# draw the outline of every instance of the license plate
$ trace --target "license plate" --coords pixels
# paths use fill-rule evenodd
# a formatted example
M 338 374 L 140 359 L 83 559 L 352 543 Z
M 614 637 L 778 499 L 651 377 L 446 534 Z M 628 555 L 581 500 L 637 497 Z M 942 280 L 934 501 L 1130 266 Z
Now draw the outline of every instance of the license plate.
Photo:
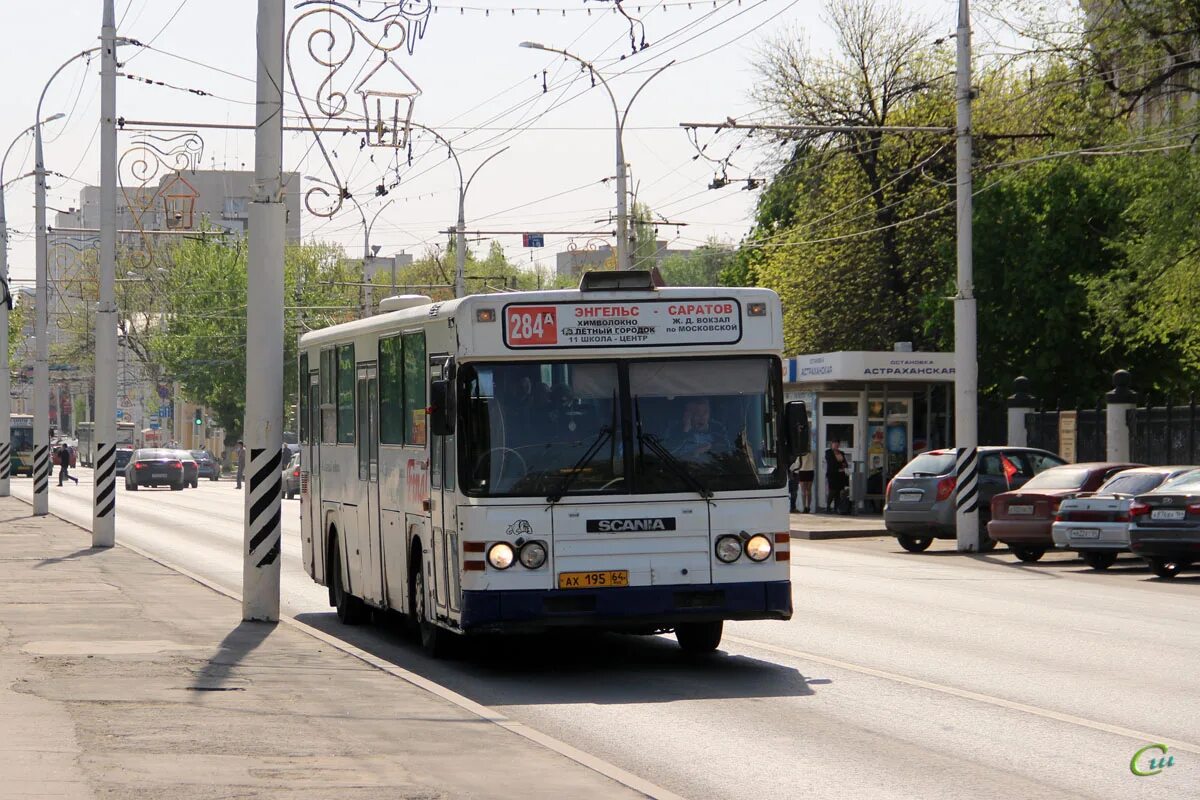
M 156 478 L 166 478 L 168 474 L 164 473 L 152 473 L 151 477 Z
M 625 587 L 629 585 L 628 570 L 611 570 L 607 571 L 559 573 L 558 582 L 559 589 L 585 589 L 596 588 Z
M 1185 519 L 1186 511 L 1182 509 L 1157 509 L 1152 511 L 1151 515 L 1151 519 L 1156 520 L 1179 521 Z
M 923 496 L 923 492 L 917 491 L 911 491 L 907 492 L 900 492 L 897 497 L 897 502 L 918 502 Z
M 1067 532 L 1070 539 L 1100 539 L 1100 529 L 1071 529 Z
M 1032 515 L 1034 510 L 1033 505 L 1009 505 L 1006 512 L 1010 515 Z

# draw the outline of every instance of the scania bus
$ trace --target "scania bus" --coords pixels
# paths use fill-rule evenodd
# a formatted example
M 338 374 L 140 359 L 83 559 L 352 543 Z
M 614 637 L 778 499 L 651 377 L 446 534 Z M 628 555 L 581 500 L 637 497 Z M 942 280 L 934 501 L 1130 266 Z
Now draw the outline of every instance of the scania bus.
M 438 304 L 421 295 L 387 298 L 378 315 L 304 334 L 299 347 L 302 546 L 306 571 L 328 591 L 342 622 L 357 623 L 370 608 L 397 610 L 413 619 L 425 648 L 438 653 L 455 633 L 536 631 L 574 625 L 648 634 L 673 631 L 684 650 L 707 653 L 719 645 L 725 620 L 789 619 L 792 612 L 786 465 L 808 440 L 803 406 L 781 403 L 781 309 L 777 294 L 763 289 L 656 288 L 647 272 L 585 274 L 579 289 L 471 296 Z

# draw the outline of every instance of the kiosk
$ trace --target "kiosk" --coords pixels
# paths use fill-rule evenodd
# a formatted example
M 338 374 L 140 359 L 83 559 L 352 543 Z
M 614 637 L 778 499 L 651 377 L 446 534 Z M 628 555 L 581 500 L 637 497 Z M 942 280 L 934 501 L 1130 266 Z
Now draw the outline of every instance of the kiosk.
M 783 377 L 785 400 L 804 400 L 809 410 L 815 471 L 813 499 L 817 509 L 824 509 L 831 503 L 827 490 L 825 452 L 836 439 L 851 461 L 850 490 L 854 507 L 860 511 L 881 511 L 887 482 L 916 454 L 925 450 L 953 446 L 952 386 L 955 375 L 953 352 L 913 352 L 901 342 L 893 352 L 850 351 L 795 356 L 785 360 Z

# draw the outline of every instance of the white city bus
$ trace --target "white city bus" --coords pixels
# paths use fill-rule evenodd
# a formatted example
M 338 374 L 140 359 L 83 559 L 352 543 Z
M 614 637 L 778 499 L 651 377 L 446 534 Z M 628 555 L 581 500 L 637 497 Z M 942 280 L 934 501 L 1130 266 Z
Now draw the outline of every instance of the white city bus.
M 95 447 L 95 422 L 88 421 L 79 423 L 76 428 L 77 447 L 79 463 L 86 467 L 92 467 L 96 456 Z M 134 424 L 130 422 L 116 422 L 117 448 L 132 448 L 134 444 Z
M 354 623 L 371 607 L 411 614 L 428 649 L 438 652 L 452 633 L 534 631 L 566 626 L 587 626 L 641 633 L 674 631 L 683 649 L 703 653 L 719 646 L 724 620 L 791 618 L 786 453 L 791 442 L 807 442 L 803 405 L 783 406 L 781 387 L 781 311 L 778 295 L 764 289 L 654 288 L 648 273 L 588 273 L 577 290 L 481 295 L 436 304 L 423 297 L 388 298 L 376 316 L 308 333 L 300 339 L 302 546 L 306 570 L 323 585 L 343 622 Z

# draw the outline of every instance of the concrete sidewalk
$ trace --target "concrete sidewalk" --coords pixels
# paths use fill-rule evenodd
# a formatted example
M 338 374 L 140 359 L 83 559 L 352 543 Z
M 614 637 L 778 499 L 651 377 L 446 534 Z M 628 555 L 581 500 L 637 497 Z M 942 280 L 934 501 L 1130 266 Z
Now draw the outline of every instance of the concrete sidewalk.
M 569 758 L 441 696 L 425 690 L 287 624 L 241 623 L 239 603 L 126 548 L 90 549 L 90 534 L 54 517 L 32 518 L 29 505 L 10 497 L 0 500 L 0 798 L 52 797 L 63 798 L 306 798 L 611 798 L 647 796 L 590 769 L 585 754 Z
M 798 539 L 813 540 L 889 536 L 880 515 L 848 516 L 820 513 L 791 513 L 790 518 L 791 537 Z

